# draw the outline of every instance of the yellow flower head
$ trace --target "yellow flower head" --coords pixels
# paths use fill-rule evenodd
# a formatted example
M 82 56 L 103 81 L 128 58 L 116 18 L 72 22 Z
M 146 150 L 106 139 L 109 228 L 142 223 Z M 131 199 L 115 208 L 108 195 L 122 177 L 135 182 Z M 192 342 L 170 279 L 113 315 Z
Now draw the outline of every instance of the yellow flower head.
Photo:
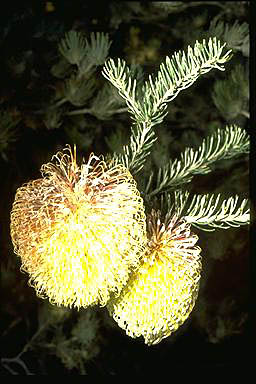
M 185 222 L 174 217 L 162 224 L 160 220 L 160 213 L 153 211 L 148 219 L 148 248 L 138 270 L 132 274 L 127 284 L 118 298 L 110 300 L 107 306 L 109 311 L 120 327 L 124 329 L 129 336 L 134 337 L 143 336 L 147 345 L 156 344 L 176 330 L 187 319 L 193 308 L 198 294 L 201 265 L 200 248 L 195 246 L 198 237 L 190 232 L 190 225 Z
M 88 163 L 84 163 L 79 167 L 76 161 L 76 149 L 72 155 L 70 146 L 62 152 L 58 152 L 54 157 L 56 162 L 43 165 L 41 169 L 42 178 L 29 182 L 17 190 L 11 214 L 11 236 L 15 251 L 21 258 L 22 264 L 21 268 L 31 276 L 29 281 L 40 297 L 48 297 L 53 304 L 68 306 L 83 307 L 95 304 L 105 305 L 111 294 L 119 294 L 123 286 L 127 281 L 131 269 L 137 265 L 146 243 L 146 222 L 143 201 L 136 187 L 136 183 L 127 169 L 121 165 L 110 166 L 94 155 L 90 155 Z

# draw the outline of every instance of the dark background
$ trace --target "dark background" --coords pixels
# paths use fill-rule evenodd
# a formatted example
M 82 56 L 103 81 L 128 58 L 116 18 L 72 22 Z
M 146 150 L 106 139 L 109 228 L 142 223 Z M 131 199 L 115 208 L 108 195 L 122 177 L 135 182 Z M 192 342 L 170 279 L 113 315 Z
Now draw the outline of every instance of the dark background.
M 19 271 L 20 263 L 13 250 L 9 232 L 10 212 L 16 189 L 24 182 L 40 177 L 40 166 L 67 143 L 73 144 L 74 140 L 67 128 L 71 122 L 65 120 L 59 129 L 47 129 L 42 118 L 34 112 L 52 96 L 52 87 L 58 83 L 50 71 L 58 56 L 57 44 L 66 32 L 72 29 L 83 31 L 87 35 L 92 31 L 107 32 L 113 42 L 108 55 L 113 58 L 122 57 L 129 63 L 137 60 L 143 67 L 145 74 L 155 71 L 166 55 L 170 55 L 176 50 L 185 48 L 196 35 L 196 31 L 207 30 L 213 17 L 223 12 L 222 19 L 228 22 L 249 22 L 249 2 L 221 2 L 224 8 L 207 2 L 179 11 L 167 13 L 146 4 L 133 2 L 133 6 L 118 2 L 52 1 L 29 1 L 15 2 L 10 1 L 1 15 L 0 110 L 9 112 L 13 119 L 18 119 L 14 140 L 7 144 L 1 159 L 1 280 L 2 284 L 1 303 L 2 359 L 16 357 L 38 330 L 40 311 L 45 302 L 35 296 L 34 290 L 27 285 L 28 277 Z M 104 374 L 111 375 L 127 373 L 142 375 L 156 372 L 169 373 L 179 365 L 195 369 L 200 365 L 250 367 L 250 341 L 251 337 L 249 279 L 249 241 L 248 228 L 243 227 L 211 233 L 198 232 L 203 259 L 202 281 L 197 303 L 192 315 L 175 334 L 153 347 L 144 346 L 143 340 L 133 340 L 108 319 L 104 309 L 96 310 L 100 320 L 99 337 L 94 340 L 98 347 L 98 354 L 83 363 L 87 374 Z M 204 137 L 211 124 L 223 126 L 227 123 L 211 101 L 210 88 L 219 74 L 215 73 L 179 95 L 170 108 L 170 114 L 163 125 L 164 131 L 172 130 L 170 145 L 165 151 L 175 157 L 185 146 L 198 144 L 197 138 Z M 194 178 L 191 189 L 201 193 L 213 192 L 238 193 L 244 197 L 248 196 L 248 158 L 242 158 L 217 169 L 214 175 Z M 72 368 L 51 350 L 47 349 L 47 343 L 54 338 L 56 328 L 46 329 L 40 340 L 35 337 L 27 351 L 21 357 L 29 372 L 36 375 L 69 374 L 85 374 L 78 365 Z M 85 116 L 86 124 L 79 133 L 81 139 L 79 153 L 86 157 L 92 151 L 97 154 L 110 152 L 106 140 L 117 126 L 129 133 L 130 117 L 126 113 L 106 121 L 99 121 L 93 116 Z M 16 361 L 3 362 L 2 375 L 26 374 L 26 370 Z M 72 328 L 79 315 L 73 310 L 63 327 L 63 333 L 68 340 Z M 235 122 L 248 130 L 248 119 L 238 118 Z M 87 142 L 86 127 L 91 128 L 89 144 L 83 144 L 83 136 Z M 236 59 L 245 65 L 246 59 L 238 54 Z M 156 128 L 161 136 L 161 127 Z

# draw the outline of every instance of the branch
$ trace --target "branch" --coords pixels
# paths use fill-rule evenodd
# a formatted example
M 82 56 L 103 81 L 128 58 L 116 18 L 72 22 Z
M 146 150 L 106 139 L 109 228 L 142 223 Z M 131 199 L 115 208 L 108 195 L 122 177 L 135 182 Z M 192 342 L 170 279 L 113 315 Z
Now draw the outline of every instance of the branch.
M 124 146 L 122 154 L 114 154 L 113 159 L 115 161 L 121 163 L 133 173 L 133 175 L 139 172 L 143 168 L 146 158 L 149 154 L 152 146 L 156 139 L 154 131 L 151 128 L 151 126 L 144 123 L 145 124 L 137 125 L 132 127 L 132 132 L 129 144 Z
M 167 55 L 165 63 L 161 64 L 155 80 L 150 75 L 148 81 L 145 82 L 144 87 L 143 114 L 145 119 L 149 119 L 152 121 L 153 125 L 161 123 L 166 113 L 167 103 L 173 100 L 179 93 L 181 91 L 189 87 L 203 74 L 208 72 L 214 68 L 223 71 L 224 69 L 223 64 L 231 58 L 231 50 L 222 55 L 222 52 L 225 44 L 221 45 L 221 42 L 215 38 L 211 39 L 207 42 L 204 39 L 202 43 L 196 42 L 192 49 L 189 45 L 186 53 L 183 51 L 175 52 L 170 59 Z
M 249 152 L 249 136 L 245 130 L 235 125 L 232 126 L 226 126 L 225 129 L 219 129 L 213 134 L 204 139 L 201 146 L 196 150 L 192 148 L 186 148 L 184 152 L 181 155 L 181 160 L 176 159 L 165 166 L 161 167 L 158 172 L 156 183 L 156 187 L 150 191 L 152 187 L 152 174 L 149 180 L 146 189 L 146 194 L 150 197 L 171 189 L 176 188 L 182 184 L 190 182 L 195 174 L 207 174 L 213 170 L 209 167 L 217 161 L 222 160 L 229 159 L 240 154 Z
M 248 199 L 244 199 L 239 203 L 239 195 L 225 199 L 219 206 L 220 194 L 214 195 L 207 194 L 205 195 L 196 195 L 194 196 L 190 205 L 187 210 L 186 215 L 184 218 L 187 222 L 200 229 L 207 231 L 213 231 L 217 228 L 226 229 L 232 227 L 237 227 L 249 224 L 250 220 L 250 216 L 248 204 Z
M 212 194 L 198 195 L 200 194 L 193 195 L 192 200 L 190 198 L 190 192 L 186 191 L 178 190 L 174 192 L 174 197 L 167 193 L 162 195 L 160 199 L 161 207 L 163 210 L 164 202 L 167 203 L 167 215 L 171 216 L 175 215 L 180 218 L 184 219 L 193 226 L 205 231 L 213 231 L 217 228 L 226 229 L 232 227 L 238 227 L 242 225 L 246 225 L 250 223 L 249 204 L 248 198 L 239 201 L 240 197 L 237 195 L 224 199 L 221 203 L 221 194 Z
M 223 64 L 231 58 L 231 50 L 222 56 L 222 52 L 225 44 L 221 45 L 220 41 L 215 38 L 210 38 L 207 44 L 204 39 L 202 43 L 196 42 L 193 48 L 189 47 L 186 55 L 183 51 L 176 52 L 171 58 L 166 57 L 166 62 L 160 65 L 160 69 L 154 81 L 151 75 L 148 81 L 147 80 L 139 91 L 137 87 L 136 79 L 132 79 L 131 72 L 124 60 L 118 59 L 116 64 L 112 58 L 106 62 L 102 71 L 102 75 L 110 81 L 118 90 L 120 95 L 124 98 L 133 117 L 137 123 L 145 123 L 153 125 L 161 123 L 166 113 L 167 103 L 174 99 L 180 91 L 187 88 L 193 84 L 200 75 L 210 71 L 211 69 L 216 68 L 223 71 L 224 69 Z M 143 96 L 138 97 L 139 93 Z

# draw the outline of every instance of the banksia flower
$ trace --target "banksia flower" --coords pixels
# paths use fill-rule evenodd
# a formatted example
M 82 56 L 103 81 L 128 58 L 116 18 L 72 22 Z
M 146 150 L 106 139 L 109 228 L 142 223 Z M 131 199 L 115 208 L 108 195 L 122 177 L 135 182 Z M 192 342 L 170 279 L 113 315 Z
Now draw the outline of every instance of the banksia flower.
M 119 294 L 122 288 L 128 279 L 131 269 L 137 266 L 146 242 L 146 220 L 144 210 L 143 201 L 137 189 L 136 184 L 129 171 L 122 165 L 108 166 L 104 161 L 91 154 L 87 163 L 83 163 L 79 168 L 76 161 L 76 151 L 72 152 L 68 146 L 63 152 L 59 152 L 54 156 L 55 162 L 51 162 L 41 167 L 42 178 L 29 182 L 17 190 L 11 214 L 11 235 L 15 252 L 21 259 L 22 264 L 21 269 L 30 275 L 29 283 L 33 286 L 40 297 L 48 297 L 53 304 L 78 307 L 85 307 L 96 304 L 105 305 L 111 295 Z
M 143 336 L 147 345 L 156 344 L 179 328 L 188 317 L 194 306 L 198 294 L 201 265 L 200 248 L 195 245 L 199 237 L 190 232 L 190 225 L 185 222 L 174 217 L 165 223 L 160 222 L 160 213 L 153 210 L 148 219 L 148 235 L 149 239 L 147 250 L 137 271 L 132 274 L 127 284 L 118 298 L 111 299 L 107 305 L 109 311 L 120 327 L 124 329 L 129 336 L 134 337 Z

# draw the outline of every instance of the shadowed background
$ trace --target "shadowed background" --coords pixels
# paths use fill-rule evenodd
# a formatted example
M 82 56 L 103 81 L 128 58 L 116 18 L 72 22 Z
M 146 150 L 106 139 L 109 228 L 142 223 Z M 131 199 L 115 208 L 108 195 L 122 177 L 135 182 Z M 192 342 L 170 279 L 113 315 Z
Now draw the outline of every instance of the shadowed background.
M 37 298 L 33 289 L 27 285 L 28 276 L 19 272 L 20 262 L 14 253 L 9 232 L 10 212 L 16 189 L 25 182 L 40 177 L 40 167 L 68 143 L 77 144 L 79 160 L 93 152 L 98 155 L 116 151 L 128 140 L 130 133 L 130 116 L 126 112 L 100 118 L 92 113 L 69 115 L 65 112 L 78 108 L 68 102 L 64 104 L 60 116 L 47 114 L 48 108 L 62 92 L 65 81 L 70 75 L 69 69 L 59 62 L 58 44 L 66 32 L 72 29 L 83 32 L 87 38 L 91 32 L 107 32 L 112 43 L 108 57 L 125 59 L 128 64 L 140 64 L 145 75 L 155 71 L 166 56 L 209 35 L 212 20 L 221 20 L 229 25 L 244 25 L 233 34 L 234 58 L 227 64 L 225 73 L 212 71 L 170 103 L 164 124 L 155 127 L 158 137 L 147 166 L 155 170 L 170 158 L 175 158 L 187 146 L 198 146 L 203 138 L 217 127 L 223 127 L 227 124 L 237 124 L 248 130 L 248 70 L 249 42 L 247 37 L 249 2 L 171 2 L 167 3 L 113 2 L 94 3 L 81 1 L 25 2 L 8 2 L 8 9 L 1 16 L 0 44 L 1 48 L 0 79 L 0 138 L 2 189 L 1 196 L 1 277 L 2 287 L 1 326 L 3 374 L 105 374 L 132 373 L 140 375 L 157 371 L 166 372 L 178 365 L 191 366 L 207 364 L 217 366 L 247 364 L 249 335 L 248 227 L 211 232 L 194 231 L 199 235 L 199 245 L 202 249 L 203 269 L 199 297 L 191 316 L 175 334 L 153 347 L 145 346 L 142 340 L 129 338 L 111 319 L 104 308 L 75 311 L 52 307 L 47 301 Z M 236 194 L 248 197 L 248 156 L 227 160 L 208 175 L 194 177 L 189 189 L 197 193 L 220 192 L 225 196 Z M 240 65 L 238 90 L 233 83 L 224 84 L 224 92 L 219 91 L 216 83 L 228 78 L 236 65 Z M 95 89 L 82 106 L 89 108 L 105 81 L 98 66 L 96 73 Z M 21 365 L 18 360 L 9 360 L 23 351 Z

